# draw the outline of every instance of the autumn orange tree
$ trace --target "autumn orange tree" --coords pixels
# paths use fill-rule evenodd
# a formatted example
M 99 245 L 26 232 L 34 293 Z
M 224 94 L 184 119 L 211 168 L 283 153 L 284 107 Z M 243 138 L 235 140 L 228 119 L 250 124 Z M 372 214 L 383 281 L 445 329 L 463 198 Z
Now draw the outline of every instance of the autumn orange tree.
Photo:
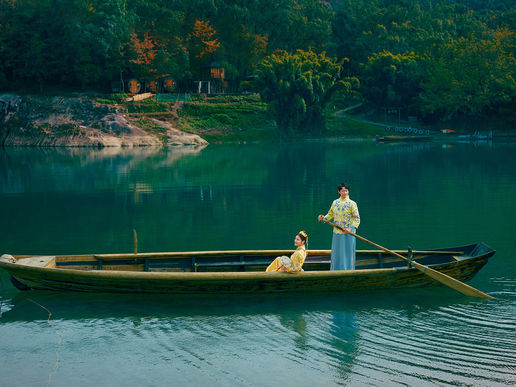
M 133 59 L 129 60 L 134 64 L 135 76 L 146 78 L 150 75 L 158 73 L 154 62 L 156 57 L 157 49 L 156 42 L 146 33 L 140 38 L 134 31 L 131 38 L 132 48 L 135 54 Z
M 192 73 L 200 75 L 201 67 L 204 64 L 210 59 L 210 54 L 215 53 L 220 46 L 220 43 L 216 36 L 217 33 L 215 29 L 211 26 L 210 21 L 195 20 L 192 30 L 187 39 L 188 45 L 187 45 L 190 56 L 190 64 L 192 71 Z

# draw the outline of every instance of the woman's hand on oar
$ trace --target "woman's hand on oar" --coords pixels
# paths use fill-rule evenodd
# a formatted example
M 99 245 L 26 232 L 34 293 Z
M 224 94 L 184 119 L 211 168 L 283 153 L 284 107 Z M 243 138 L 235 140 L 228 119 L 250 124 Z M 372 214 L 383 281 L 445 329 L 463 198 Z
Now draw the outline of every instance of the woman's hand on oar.
M 429 267 L 414 261 L 411 261 L 411 266 L 422 272 L 422 273 L 463 294 L 470 296 L 489 299 L 493 299 L 495 298 L 456 279 Z M 407 261 L 409 261 L 407 258 L 395 252 L 377 244 L 348 230 L 347 232 L 341 227 L 323 218 L 322 221 L 340 230 L 382 250 Z

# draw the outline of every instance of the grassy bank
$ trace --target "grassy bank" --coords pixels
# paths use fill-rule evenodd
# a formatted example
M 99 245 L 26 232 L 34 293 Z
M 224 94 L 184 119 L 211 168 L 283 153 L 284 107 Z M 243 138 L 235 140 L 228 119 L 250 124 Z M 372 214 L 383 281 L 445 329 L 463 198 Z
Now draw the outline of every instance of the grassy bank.
M 328 115 L 326 118 L 326 126 L 327 130 L 324 134 L 325 137 L 334 137 L 357 138 L 375 138 L 377 134 L 382 134 L 384 130 L 380 127 L 359 118 L 348 115 L 338 114 L 340 115 Z
M 229 142 L 270 140 L 278 136 L 276 125 L 268 114 L 266 104 L 260 101 L 259 96 L 214 96 L 191 102 L 185 102 L 178 112 L 178 128 L 188 132 L 197 134 L 209 142 Z
M 267 110 L 267 104 L 261 101 L 258 95 L 239 96 L 223 95 L 204 97 L 193 95 L 192 101 L 176 103 L 172 102 L 157 102 L 154 98 L 138 102 L 126 102 L 126 95 L 120 94 L 115 94 L 104 98 L 97 98 L 97 102 L 105 104 L 122 106 L 134 119 L 133 123 L 152 134 L 157 130 L 163 130 L 148 122 L 147 117 L 151 117 L 170 122 L 180 130 L 198 135 L 211 143 L 234 142 L 249 142 L 275 140 L 282 137 L 274 121 Z M 349 115 L 338 114 L 339 106 L 325 111 L 326 119 L 326 130 L 313 135 L 319 137 L 374 138 L 380 131 L 377 126 Z
M 179 113 L 179 127 L 183 130 L 200 135 L 208 141 L 215 142 L 255 141 L 277 139 L 281 136 L 274 121 L 267 112 L 267 104 L 262 102 L 257 95 L 246 97 L 216 96 L 193 102 L 185 103 Z M 326 130 L 313 136 L 322 137 L 373 138 L 381 132 L 378 126 L 348 115 L 335 115 L 337 109 L 326 110 Z

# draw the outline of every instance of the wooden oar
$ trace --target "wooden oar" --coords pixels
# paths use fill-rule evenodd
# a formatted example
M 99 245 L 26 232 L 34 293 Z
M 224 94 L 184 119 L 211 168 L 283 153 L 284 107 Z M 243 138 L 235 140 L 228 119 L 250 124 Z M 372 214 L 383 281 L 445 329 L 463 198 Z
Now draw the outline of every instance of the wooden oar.
M 411 265 L 412 266 L 424 274 L 461 293 L 469 296 L 489 299 L 493 299 L 495 298 L 456 279 L 429 267 L 414 261 L 410 261 Z M 369 240 L 350 231 L 349 230 L 348 234 L 353 236 L 386 252 L 403 259 L 409 262 L 409 259 L 393 251 L 379 245 Z M 329 221 L 323 219 L 324 222 L 343 231 L 343 228 Z

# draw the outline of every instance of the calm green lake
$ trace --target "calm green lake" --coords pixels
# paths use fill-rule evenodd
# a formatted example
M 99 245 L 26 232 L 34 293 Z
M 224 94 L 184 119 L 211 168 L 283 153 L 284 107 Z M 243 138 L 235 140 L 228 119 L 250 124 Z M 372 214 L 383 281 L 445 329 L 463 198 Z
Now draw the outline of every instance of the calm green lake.
M 498 251 L 469 284 L 503 300 L 472 299 L 443 287 L 351 294 L 312 294 L 224 296 L 106 295 L 17 291 L 4 272 L 0 273 L 0 386 L 90 386 L 94 385 L 127 386 L 213 385 L 218 386 L 444 385 L 503 386 L 516 385 L 516 143 L 465 143 L 377 144 L 371 141 L 324 140 L 277 144 L 211 145 L 205 148 L 137 149 L 48 149 L 0 148 L 0 254 L 68 254 L 133 252 L 133 228 L 138 231 L 139 251 L 164 251 L 293 248 L 293 237 L 301 228 L 309 233 L 309 249 L 330 249 L 332 228 L 316 221 L 317 214 L 325 213 L 337 195 L 336 186 L 343 181 L 350 184 L 350 197 L 358 203 L 362 221 L 358 234 L 389 248 L 442 248 L 483 241 Z M 359 240 L 357 248 L 370 248 Z

